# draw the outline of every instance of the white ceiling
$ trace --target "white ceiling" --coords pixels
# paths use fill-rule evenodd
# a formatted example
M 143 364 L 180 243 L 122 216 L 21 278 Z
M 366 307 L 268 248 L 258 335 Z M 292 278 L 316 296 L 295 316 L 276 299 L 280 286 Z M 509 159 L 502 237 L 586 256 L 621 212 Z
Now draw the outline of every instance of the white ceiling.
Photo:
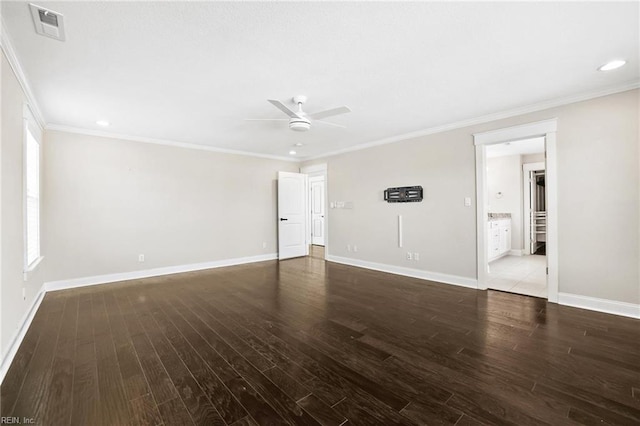
M 545 137 L 539 137 L 538 138 L 534 138 L 498 144 L 490 145 L 486 146 L 486 154 L 488 158 L 500 157 L 514 155 L 522 155 L 544 153 L 545 149 Z
M 295 142 L 306 144 L 297 149 L 299 158 L 315 156 L 502 111 L 637 83 L 639 79 L 639 2 L 613 3 L 579 2 L 507 3 L 301 2 L 36 2 L 65 16 L 66 42 L 36 35 L 27 2 L 2 2 L 3 18 L 17 56 L 48 124 L 104 131 L 94 123 L 102 118 L 111 122 L 108 132 L 286 157 Z M 266 99 L 288 100 L 297 93 L 309 96 L 305 109 L 310 112 L 347 104 L 354 112 L 326 120 L 347 126 L 346 130 L 318 124 L 305 134 L 288 130 L 286 121 L 245 121 L 244 118 L 284 118 Z M 629 63 L 621 69 L 605 73 L 595 69 L 614 58 L 625 58 Z

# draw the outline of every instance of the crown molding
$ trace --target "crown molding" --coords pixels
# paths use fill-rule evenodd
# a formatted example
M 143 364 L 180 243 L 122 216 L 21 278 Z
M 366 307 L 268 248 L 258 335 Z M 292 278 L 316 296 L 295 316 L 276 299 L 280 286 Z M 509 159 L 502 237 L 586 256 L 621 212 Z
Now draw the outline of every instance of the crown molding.
M 220 148 L 204 145 L 152 138 L 115 133 L 97 130 L 87 129 L 55 124 L 48 124 L 44 129 L 50 131 L 58 131 L 70 133 L 116 139 L 152 144 L 205 151 L 228 154 L 245 156 L 298 163 L 301 160 L 294 158 L 264 154 Z
M 640 88 L 640 81 L 633 81 L 599 90 L 587 92 L 577 95 L 570 96 L 532 104 L 482 116 L 416 131 L 381 139 L 334 151 L 315 156 L 301 158 L 301 161 L 310 161 L 346 153 L 394 143 L 429 135 L 499 120 L 517 116 L 574 103 Z
M 0 25 L 1 29 L 0 34 L 0 46 L 6 57 L 24 93 L 33 115 L 39 126 L 43 129 L 46 127 L 46 122 L 39 106 L 29 84 L 19 60 L 13 47 L 13 43 L 9 34 L 6 29 L 6 25 L 4 19 L 0 19 Z

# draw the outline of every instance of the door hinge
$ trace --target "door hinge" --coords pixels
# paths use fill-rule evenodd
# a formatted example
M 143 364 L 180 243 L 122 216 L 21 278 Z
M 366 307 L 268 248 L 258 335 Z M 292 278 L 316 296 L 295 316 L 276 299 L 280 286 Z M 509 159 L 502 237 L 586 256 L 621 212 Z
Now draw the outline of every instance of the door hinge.
M 546 275 L 550 274 L 549 273 L 549 269 L 550 268 L 546 267 Z

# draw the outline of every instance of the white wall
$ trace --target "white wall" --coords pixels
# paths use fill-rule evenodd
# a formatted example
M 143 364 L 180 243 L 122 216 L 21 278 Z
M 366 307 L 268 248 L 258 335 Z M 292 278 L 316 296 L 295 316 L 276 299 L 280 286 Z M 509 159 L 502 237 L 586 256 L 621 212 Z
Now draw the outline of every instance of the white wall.
M 538 153 L 534 154 L 530 154 L 522 155 L 521 158 L 521 162 L 522 164 L 531 163 L 545 162 L 545 154 L 543 153 Z
M 44 172 L 45 248 L 48 254 L 47 281 L 53 281 L 198 263 L 275 253 L 277 249 L 276 220 L 276 171 L 298 171 L 298 163 L 173 147 L 55 131 L 48 131 L 46 135 Z M 138 261 L 138 254 L 145 254 L 144 264 Z
M 559 292 L 638 304 L 640 300 L 640 243 L 639 90 L 633 90 L 511 118 L 306 162 L 304 166 L 325 161 L 328 165 L 328 200 L 355 201 L 353 210 L 332 209 L 328 212 L 330 223 L 330 255 L 346 257 L 472 278 L 476 278 L 476 229 L 474 208 L 463 207 L 463 198 L 470 195 L 475 206 L 475 160 L 472 134 L 552 118 L 558 118 L 557 147 L 558 172 Z M 388 204 L 382 200 L 382 190 L 388 186 L 423 185 L 426 196 L 424 203 Z M 405 215 L 405 249 L 398 249 L 395 238 L 397 213 Z M 408 250 L 421 252 L 421 261 L 408 263 L 403 256 Z M 358 253 L 346 252 L 346 244 L 358 244 Z
M 511 228 L 512 250 L 519 250 L 523 248 L 522 211 L 522 176 L 521 155 L 511 155 L 502 157 L 488 158 L 486 162 L 487 166 L 488 211 L 491 213 L 511 213 Z
M 24 163 L 23 158 L 23 109 L 26 97 L 3 52 L 1 56 L 1 157 L 1 188 L 0 192 L 1 214 L 0 262 L 2 267 L 0 275 L 0 310 L 1 328 L 0 345 L 3 360 L 27 312 L 32 305 L 43 283 L 43 272 L 45 259 L 29 276 L 28 281 L 24 281 L 23 270 L 24 259 L 23 184 Z M 26 294 L 23 298 L 23 288 Z

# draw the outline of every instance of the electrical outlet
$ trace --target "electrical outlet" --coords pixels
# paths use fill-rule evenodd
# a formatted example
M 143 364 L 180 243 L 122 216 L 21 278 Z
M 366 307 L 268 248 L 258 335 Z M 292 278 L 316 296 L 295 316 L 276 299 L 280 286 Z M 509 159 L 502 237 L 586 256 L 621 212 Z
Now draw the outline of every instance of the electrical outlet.
M 411 252 L 407 252 L 406 258 L 408 259 L 406 260 L 412 260 L 413 257 Z
M 263 249 L 267 248 L 267 243 L 265 242 L 262 243 L 262 247 Z
M 352 251 L 351 246 L 349 243 L 347 246 L 347 251 L 350 252 Z
M 353 248 L 353 252 L 357 252 L 358 250 L 357 245 L 354 245 Z
M 464 205 L 468 207 L 471 206 L 471 197 L 465 197 L 464 200 Z
M 143 254 L 139 254 L 138 259 L 139 262 L 144 262 L 145 260 L 145 255 Z
M 413 255 L 413 259 L 416 261 L 419 261 L 419 253 L 417 252 L 416 251 Z

